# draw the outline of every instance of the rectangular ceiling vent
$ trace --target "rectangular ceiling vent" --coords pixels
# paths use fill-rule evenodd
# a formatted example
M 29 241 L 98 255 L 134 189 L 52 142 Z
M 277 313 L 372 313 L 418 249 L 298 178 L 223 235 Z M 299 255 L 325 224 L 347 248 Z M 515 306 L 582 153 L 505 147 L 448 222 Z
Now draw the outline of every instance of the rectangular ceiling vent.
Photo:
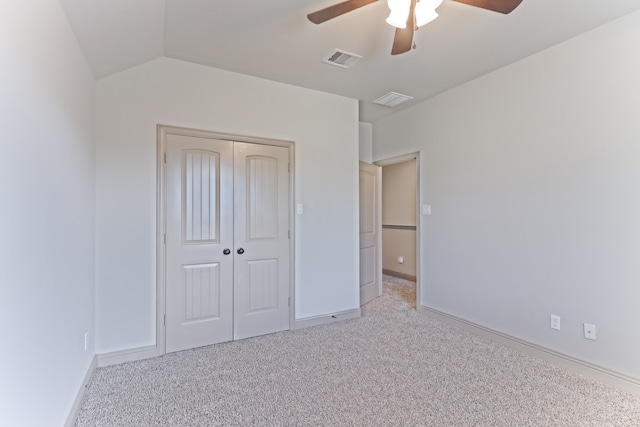
M 390 92 L 373 101 L 374 104 L 376 104 L 388 107 L 394 107 L 400 104 L 409 100 L 413 99 L 413 97 L 406 95 L 401 94 L 394 92 Z
M 336 49 L 333 51 L 322 60 L 322 62 L 344 68 L 348 68 L 352 66 L 357 61 L 363 56 L 352 53 L 344 51 L 339 49 Z

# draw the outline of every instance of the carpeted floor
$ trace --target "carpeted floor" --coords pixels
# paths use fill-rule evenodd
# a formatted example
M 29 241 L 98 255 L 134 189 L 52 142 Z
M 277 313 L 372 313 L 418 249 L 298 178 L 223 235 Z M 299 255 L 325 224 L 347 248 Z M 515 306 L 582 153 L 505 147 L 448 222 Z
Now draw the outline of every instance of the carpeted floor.
M 414 283 L 385 276 L 384 295 L 363 307 L 363 318 L 295 331 L 290 331 L 171 354 L 159 358 L 97 369 L 76 426 L 485 426 L 640 426 L 640 398 L 592 381 L 478 336 L 415 312 Z

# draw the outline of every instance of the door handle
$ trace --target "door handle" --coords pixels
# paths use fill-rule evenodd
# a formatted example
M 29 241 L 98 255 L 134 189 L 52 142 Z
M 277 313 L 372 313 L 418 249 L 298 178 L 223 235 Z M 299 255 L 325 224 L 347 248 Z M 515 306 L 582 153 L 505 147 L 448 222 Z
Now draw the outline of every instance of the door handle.
M 231 250 L 227 248 L 226 247 L 223 251 L 224 256 L 225 255 L 229 255 L 231 252 Z
M 239 248 L 237 251 L 237 253 L 241 255 L 245 252 L 243 248 Z

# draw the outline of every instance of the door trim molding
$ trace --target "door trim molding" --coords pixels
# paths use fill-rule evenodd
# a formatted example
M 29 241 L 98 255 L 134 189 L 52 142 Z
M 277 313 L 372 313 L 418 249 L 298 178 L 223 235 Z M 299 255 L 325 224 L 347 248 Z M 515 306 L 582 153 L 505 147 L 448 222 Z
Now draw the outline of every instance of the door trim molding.
M 289 329 L 295 329 L 295 217 L 294 213 L 295 177 L 295 143 L 291 141 L 281 140 L 195 129 L 158 124 L 157 128 L 156 173 L 156 309 L 156 333 L 155 356 L 166 355 L 165 330 L 164 321 L 165 317 L 166 291 L 165 271 L 166 255 L 165 235 L 166 231 L 166 154 L 166 135 L 178 135 L 220 140 L 284 147 L 288 149 L 289 173 L 289 229 L 290 233 L 289 244 L 290 269 L 289 274 L 289 295 L 290 299 L 289 310 Z M 148 356 L 150 347 L 145 347 L 144 355 Z
M 421 263 L 420 248 L 421 244 L 421 229 L 422 217 L 420 209 L 422 201 L 421 200 L 421 180 L 420 176 L 421 166 L 421 154 L 419 150 L 415 152 L 379 160 L 372 163 L 379 166 L 386 166 L 409 161 L 415 159 L 416 163 L 416 228 L 416 307 L 421 307 L 421 283 L 420 279 Z

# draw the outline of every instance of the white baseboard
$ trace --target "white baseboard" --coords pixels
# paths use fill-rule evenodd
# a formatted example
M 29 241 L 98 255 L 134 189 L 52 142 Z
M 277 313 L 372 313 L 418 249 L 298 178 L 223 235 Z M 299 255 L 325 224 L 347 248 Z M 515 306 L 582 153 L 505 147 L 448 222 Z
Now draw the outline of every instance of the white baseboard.
M 100 354 L 97 355 L 97 367 L 104 367 L 129 362 L 147 359 L 157 357 L 161 355 L 158 351 L 156 345 L 142 347 Z
M 92 360 L 86 373 L 80 388 L 77 394 L 68 416 L 66 421 L 64 425 L 66 427 L 73 427 L 77 418 L 83 403 L 86 392 L 93 378 L 94 373 L 97 366 L 97 358 L 95 354 Z
M 124 363 L 147 359 L 161 356 L 162 354 L 155 345 L 100 354 L 97 355 L 97 367 L 104 367 Z M 318 325 L 332 323 L 361 317 L 361 310 L 359 308 L 325 315 L 304 318 L 296 321 L 292 329 L 300 329 Z
M 104 367 L 124 363 L 147 359 L 157 357 L 162 355 L 155 345 L 100 354 L 97 355 L 97 367 Z M 301 329 L 309 327 L 357 318 L 361 317 L 361 310 L 359 308 L 350 310 L 324 315 L 305 318 L 296 320 L 293 329 Z
M 361 317 L 361 312 L 360 308 L 344 311 L 331 314 L 316 316 L 299 319 L 295 321 L 294 329 L 299 329 L 326 324 L 335 323 L 335 322 L 353 319 Z
M 425 306 L 420 306 L 421 313 L 487 338 L 530 355 L 544 360 L 582 375 L 586 378 L 610 385 L 633 394 L 640 395 L 640 379 L 635 378 L 573 357 L 514 337 L 479 325 L 474 323 Z

